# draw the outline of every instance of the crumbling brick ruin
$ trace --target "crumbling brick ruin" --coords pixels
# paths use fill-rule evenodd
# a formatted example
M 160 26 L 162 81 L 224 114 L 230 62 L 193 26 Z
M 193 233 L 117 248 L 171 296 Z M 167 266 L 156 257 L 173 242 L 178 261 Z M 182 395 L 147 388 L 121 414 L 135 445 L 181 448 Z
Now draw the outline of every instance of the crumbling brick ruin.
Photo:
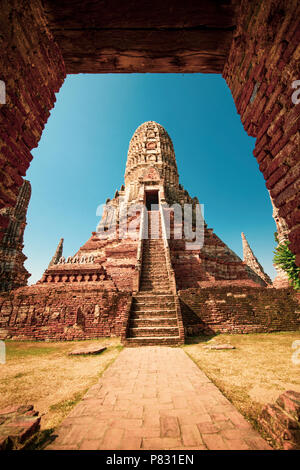
M 8 207 L 0 209 L 0 216 L 6 217 L 9 221 L 7 229 L 4 231 L 4 235 L 0 242 L 0 292 L 11 290 L 23 286 L 27 285 L 27 281 L 30 275 L 24 266 L 24 263 L 27 258 L 23 253 L 23 246 L 24 232 L 26 225 L 26 218 L 27 210 L 31 194 L 31 186 L 29 182 L 25 180 L 20 189 L 15 207 Z

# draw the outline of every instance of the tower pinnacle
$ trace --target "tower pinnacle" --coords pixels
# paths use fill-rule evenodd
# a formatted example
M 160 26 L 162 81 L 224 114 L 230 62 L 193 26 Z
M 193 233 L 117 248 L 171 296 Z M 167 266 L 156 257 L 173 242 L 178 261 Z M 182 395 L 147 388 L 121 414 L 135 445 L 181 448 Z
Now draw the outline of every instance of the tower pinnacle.
M 272 282 L 269 276 L 264 272 L 263 268 L 255 256 L 243 232 L 241 234 L 242 238 L 243 250 L 243 259 L 244 263 L 252 269 L 265 283 L 269 285 L 273 283 Z
M 63 251 L 63 244 L 64 240 L 65 239 L 61 238 L 56 249 L 55 253 L 50 262 L 48 266 L 48 268 L 53 265 L 58 263 L 59 259 L 62 257 Z

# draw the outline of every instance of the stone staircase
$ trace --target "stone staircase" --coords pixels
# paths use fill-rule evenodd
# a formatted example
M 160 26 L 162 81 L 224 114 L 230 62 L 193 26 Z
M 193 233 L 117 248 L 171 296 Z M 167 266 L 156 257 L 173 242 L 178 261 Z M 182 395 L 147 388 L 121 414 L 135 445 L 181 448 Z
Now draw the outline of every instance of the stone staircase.
M 149 238 L 143 241 L 142 264 L 140 278 L 140 283 L 139 292 L 133 297 L 129 320 L 127 335 L 125 344 L 128 346 L 149 345 L 175 345 L 182 344 L 179 334 L 178 318 L 176 308 L 176 298 L 172 291 L 168 274 L 165 252 L 162 236 L 160 215 L 159 211 L 148 211 L 148 222 Z

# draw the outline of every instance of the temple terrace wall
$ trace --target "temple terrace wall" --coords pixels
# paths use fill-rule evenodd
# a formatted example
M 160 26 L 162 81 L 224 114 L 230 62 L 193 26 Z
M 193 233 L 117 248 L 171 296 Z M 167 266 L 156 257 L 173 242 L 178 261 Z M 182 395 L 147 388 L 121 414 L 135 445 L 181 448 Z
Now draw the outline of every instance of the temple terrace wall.
M 127 292 L 120 292 L 95 285 L 90 285 L 86 282 L 79 285 L 68 285 L 56 286 L 42 285 L 20 288 L 0 296 L 0 339 L 14 339 L 23 340 L 27 339 L 38 340 L 61 340 L 86 339 L 109 336 L 120 336 L 123 318 L 130 303 L 131 295 Z
M 198 289 L 189 289 L 179 292 L 185 335 L 211 334 L 218 333 L 255 333 L 281 331 L 293 331 L 300 330 L 300 296 L 291 289 L 281 289 L 240 286 L 213 287 Z
M 107 336 L 121 336 L 131 302 L 131 294 L 105 288 L 105 283 L 101 288 L 95 284 L 82 283 L 69 285 L 39 285 L 21 288 L 0 295 L 0 339 L 37 340 L 56 340 L 88 339 Z M 219 332 L 241 333 L 266 332 L 300 330 L 300 296 L 290 289 L 277 289 L 234 285 L 229 286 L 189 289 L 179 292 L 185 335 L 212 334 Z

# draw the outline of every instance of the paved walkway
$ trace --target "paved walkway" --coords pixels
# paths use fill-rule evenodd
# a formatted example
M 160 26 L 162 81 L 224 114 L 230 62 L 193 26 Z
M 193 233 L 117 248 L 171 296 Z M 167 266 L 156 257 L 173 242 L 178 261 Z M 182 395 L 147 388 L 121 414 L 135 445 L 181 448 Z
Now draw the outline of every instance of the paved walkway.
M 271 449 L 268 445 L 207 377 L 180 348 L 150 346 L 146 347 L 124 349 L 113 364 L 105 372 L 97 385 L 93 386 L 56 431 L 57 439 L 46 449 L 129 449 L 150 449 L 154 450 L 169 449 L 201 449 Z

